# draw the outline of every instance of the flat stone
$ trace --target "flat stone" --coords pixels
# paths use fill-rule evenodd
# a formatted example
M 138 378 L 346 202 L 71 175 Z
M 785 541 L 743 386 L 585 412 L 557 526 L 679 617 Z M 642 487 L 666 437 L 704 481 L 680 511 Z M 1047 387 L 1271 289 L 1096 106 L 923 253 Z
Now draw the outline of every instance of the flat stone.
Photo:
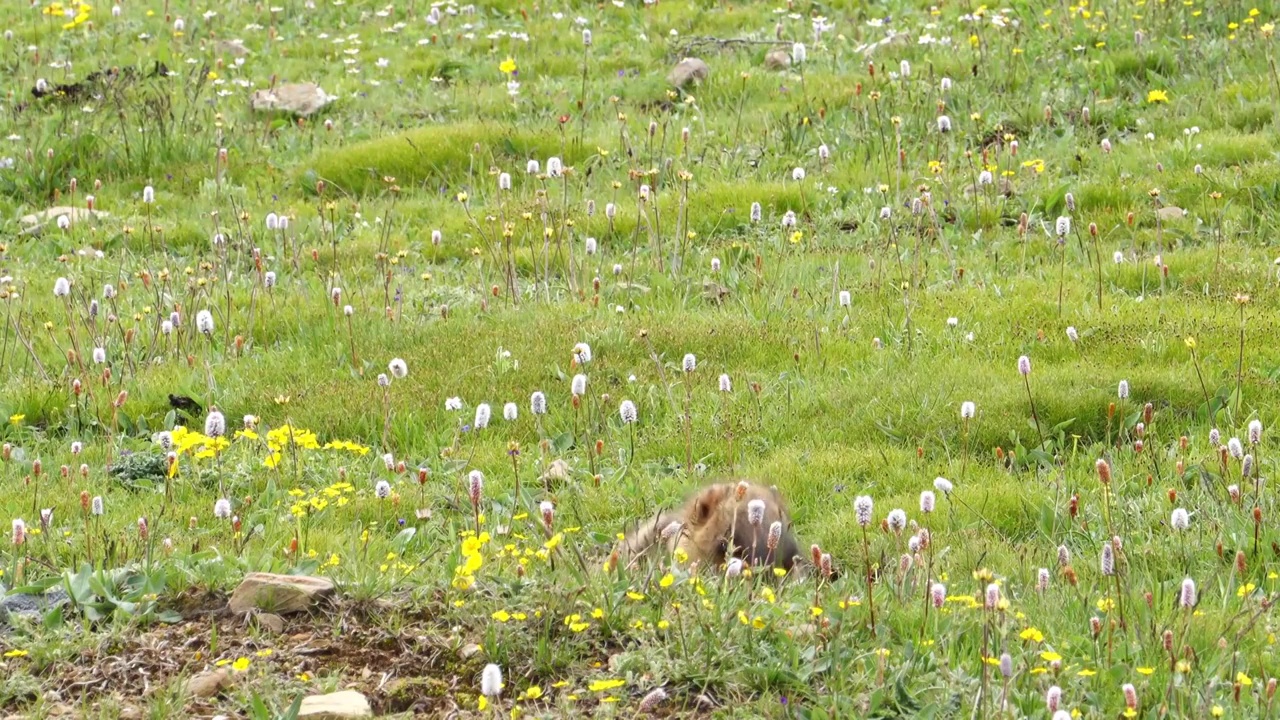
M 273 111 L 290 113 L 305 117 L 315 113 L 334 101 L 336 97 L 329 95 L 315 83 L 287 83 L 272 88 L 256 91 L 252 94 L 250 102 L 252 109 L 259 111 Z
M 690 83 L 698 84 L 709 76 L 710 68 L 703 60 L 696 58 L 684 58 L 672 68 L 668 76 L 668 81 L 677 88 L 681 88 Z
M 231 673 L 225 670 L 216 670 L 195 675 L 188 679 L 185 687 L 187 695 L 198 698 L 207 698 L 216 696 L 222 689 L 230 685 Z
M 284 627 L 284 622 L 282 617 L 277 614 L 264 612 L 256 614 L 256 618 L 261 627 L 275 634 L 282 634 Z
M 482 647 L 475 643 L 468 643 L 461 648 L 458 652 L 459 656 L 463 659 L 469 659 L 482 651 Z
M 373 713 L 367 698 L 361 693 L 348 690 L 322 695 L 310 696 L 303 699 L 297 717 L 302 718 L 312 718 L 318 720 L 341 720 L 347 718 L 359 718 L 372 717 Z
M 245 613 L 258 610 L 281 615 L 306 611 L 311 608 L 320 600 L 330 596 L 335 592 L 335 586 L 330 579 L 322 577 L 296 576 L 255 572 L 248 574 L 234 592 L 228 603 L 230 610 L 235 613 Z
M 1187 211 L 1177 206 L 1166 206 L 1158 209 L 1156 212 L 1157 217 L 1163 221 L 1180 220 L 1187 216 Z
M 19 617 L 36 617 L 42 614 L 48 609 L 62 605 L 68 602 L 68 597 L 64 589 L 57 586 L 50 588 L 42 594 L 33 595 L 27 594 L 17 594 L 9 595 L 4 585 L 0 583 L 0 628 L 7 627 L 10 616 Z

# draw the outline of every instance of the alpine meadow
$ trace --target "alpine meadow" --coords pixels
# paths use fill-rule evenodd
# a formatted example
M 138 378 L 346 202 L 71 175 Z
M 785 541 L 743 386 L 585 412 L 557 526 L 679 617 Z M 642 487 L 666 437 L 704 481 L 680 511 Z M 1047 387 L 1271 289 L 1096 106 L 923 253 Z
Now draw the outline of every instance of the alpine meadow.
M 0 9 L 0 518 L 0 718 L 788 718 L 1085 719 L 1270 718 L 1280 676 L 1280 105 L 1276 3 L 1193 0 L 833 3 L 816 0 L 252 0 L 8 0 Z

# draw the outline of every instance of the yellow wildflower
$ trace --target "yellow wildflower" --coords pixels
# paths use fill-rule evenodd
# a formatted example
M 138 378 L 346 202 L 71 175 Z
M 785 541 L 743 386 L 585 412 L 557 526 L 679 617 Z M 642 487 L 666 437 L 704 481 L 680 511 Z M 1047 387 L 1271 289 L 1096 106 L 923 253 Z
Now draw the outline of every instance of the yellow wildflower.
M 607 680 L 601 680 L 593 681 L 587 688 L 593 692 L 602 692 L 621 687 L 625 685 L 625 681 L 620 679 L 611 679 Z

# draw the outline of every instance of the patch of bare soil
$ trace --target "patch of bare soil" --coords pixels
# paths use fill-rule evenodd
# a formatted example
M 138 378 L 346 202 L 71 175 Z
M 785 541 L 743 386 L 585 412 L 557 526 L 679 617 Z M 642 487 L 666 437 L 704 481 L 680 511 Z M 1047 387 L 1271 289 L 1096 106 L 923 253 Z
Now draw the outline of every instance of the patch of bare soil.
M 146 697 L 181 686 L 189 677 L 217 669 L 219 660 L 250 659 L 250 669 L 236 675 L 224 694 L 253 683 L 267 670 L 278 683 L 282 677 L 297 688 L 286 695 L 290 699 L 298 692 L 319 693 L 314 678 L 339 675 L 342 688 L 365 693 L 377 715 L 407 712 L 438 717 L 457 710 L 453 693 L 460 688 L 469 696 L 484 661 L 479 652 L 463 658 L 458 641 L 431 622 L 428 610 L 409 615 L 396 611 L 392 631 L 378 621 L 391 614 L 389 604 L 336 603 L 314 613 L 285 617 L 236 615 L 227 610 L 224 595 L 189 594 L 179 599 L 176 608 L 184 618 L 181 623 L 150 625 L 135 632 L 103 637 L 97 645 L 89 644 L 73 662 L 51 664 L 37 673 L 45 691 L 52 690 L 71 716 L 109 700 L 129 709 L 147 704 Z M 211 717 L 218 714 L 235 715 L 223 697 L 187 697 L 181 714 L 186 717 Z

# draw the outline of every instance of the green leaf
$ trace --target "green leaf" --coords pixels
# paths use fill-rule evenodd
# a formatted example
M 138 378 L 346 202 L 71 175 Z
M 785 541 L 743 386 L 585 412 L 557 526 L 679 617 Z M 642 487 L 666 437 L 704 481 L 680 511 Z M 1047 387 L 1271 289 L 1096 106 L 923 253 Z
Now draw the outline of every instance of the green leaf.
M 44 615 L 42 622 L 45 629 L 54 630 L 61 628 L 64 623 L 63 606 L 57 606 L 47 611 Z
M 62 578 L 55 577 L 47 578 L 31 584 L 10 589 L 7 594 L 10 595 L 41 595 L 51 587 L 60 583 Z
M 416 528 L 412 527 L 407 527 L 400 531 L 393 540 L 393 547 L 397 554 L 403 554 L 410 541 L 414 538 L 417 532 Z
M 280 720 L 296 720 L 300 712 L 300 708 L 303 700 L 303 695 L 299 694 L 295 699 L 285 714 L 281 716 Z
M 84 564 L 79 572 L 64 574 L 64 586 L 71 600 L 77 604 L 84 604 L 92 601 L 94 597 L 90 583 L 92 568 L 89 564 Z
M 251 711 L 254 717 L 266 720 L 271 717 L 270 711 L 266 706 L 265 702 L 259 694 L 254 693 L 251 702 Z
M 558 453 L 564 453 L 574 447 L 574 435 L 570 432 L 564 432 L 554 438 L 552 442 L 553 449 Z
M 167 610 L 156 614 L 156 619 L 162 623 L 171 624 L 176 624 L 182 622 L 183 619 L 180 613 L 172 610 Z

